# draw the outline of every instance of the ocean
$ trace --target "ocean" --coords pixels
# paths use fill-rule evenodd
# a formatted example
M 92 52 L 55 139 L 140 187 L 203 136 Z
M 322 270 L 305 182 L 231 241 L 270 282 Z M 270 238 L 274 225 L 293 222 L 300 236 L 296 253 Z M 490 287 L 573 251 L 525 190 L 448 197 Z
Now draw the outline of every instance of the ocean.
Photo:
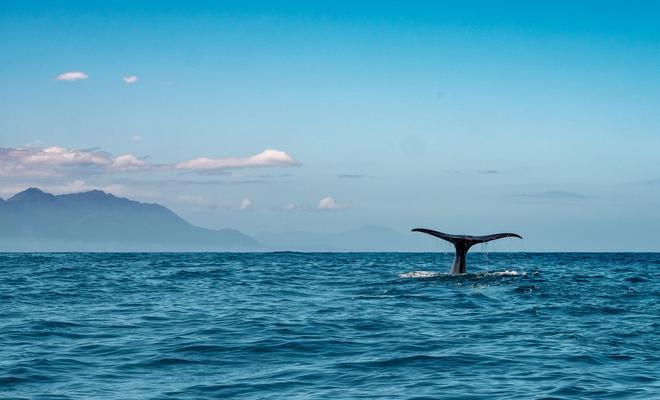
M 454 255 L 449 253 L 287 253 L 250 254 L 220 253 L 97 254 L 70 253 L 0 254 L 0 399 L 339 399 L 368 398 L 431 399 L 660 399 L 660 254 L 621 253 L 469 253 L 467 275 L 447 276 Z

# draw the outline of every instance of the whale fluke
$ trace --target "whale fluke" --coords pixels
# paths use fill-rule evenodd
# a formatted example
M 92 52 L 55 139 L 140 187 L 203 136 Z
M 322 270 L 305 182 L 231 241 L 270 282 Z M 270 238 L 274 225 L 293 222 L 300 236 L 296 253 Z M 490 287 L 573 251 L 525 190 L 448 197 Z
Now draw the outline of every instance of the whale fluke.
M 465 261 L 467 252 L 473 245 L 508 237 L 514 237 L 522 239 L 520 235 L 513 233 L 498 233 L 489 235 L 479 236 L 461 235 L 449 234 L 425 228 L 416 228 L 411 231 L 425 233 L 453 243 L 456 251 L 454 262 L 451 270 L 451 274 L 462 274 L 466 273 L 466 265 Z

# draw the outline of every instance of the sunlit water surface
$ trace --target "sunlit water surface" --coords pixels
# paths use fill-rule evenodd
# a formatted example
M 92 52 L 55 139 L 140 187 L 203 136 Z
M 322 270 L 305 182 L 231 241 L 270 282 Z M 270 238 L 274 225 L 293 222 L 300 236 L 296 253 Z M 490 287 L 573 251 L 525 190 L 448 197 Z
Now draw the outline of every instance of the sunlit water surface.
M 452 254 L 351 253 L 337 254 L 274 253 L 270 254 L 0 254 L 0 398 L 51 399 L 147 399 L 264 398 L 309 399 L 372 398 L 519 399 L 542 398 L 569 399 L 623 398 L 638 399 L 660 398 L 660 254 L 537 254 L 515 253 L 469 254 L 467 276 L 447 276 Z

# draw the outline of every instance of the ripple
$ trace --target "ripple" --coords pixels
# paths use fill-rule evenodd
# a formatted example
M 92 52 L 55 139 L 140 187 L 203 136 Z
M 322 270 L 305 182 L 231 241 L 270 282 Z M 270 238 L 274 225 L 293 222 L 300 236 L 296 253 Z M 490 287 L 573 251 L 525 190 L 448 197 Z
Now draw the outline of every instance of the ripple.
M 660 307 L 660 254 L 569 254 L 498 253 L 468 255 L 471 273 L 455 276 L 432 270 L 451 265 L 452 255 L 441 254 L 345 253 L 282 253 L 256 254 L 0 254 L 0 398 L 93 398 L 97 399 L 212 398 L 513 398 L 656 398 L 660 392 L 657 375 L 660 352 L 658 338 Z
M 400 278 L 431 278 L 447 274 L 442 274 L 438 272 L 428 271 L 411 271 L 413 272 L 404 273 L 399 275 Z

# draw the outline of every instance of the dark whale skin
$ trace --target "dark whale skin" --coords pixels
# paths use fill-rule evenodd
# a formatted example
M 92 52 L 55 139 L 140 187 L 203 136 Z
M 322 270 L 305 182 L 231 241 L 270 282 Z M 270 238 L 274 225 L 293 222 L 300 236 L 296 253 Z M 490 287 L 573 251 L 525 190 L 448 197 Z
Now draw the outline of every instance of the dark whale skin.
M 480 236 L 461 235 L 449 234 L 425 228 L 416 228 L 411 231 L 425 233 L 453 243 L 456 251 L 454 262 L 450 273 L 453 275 L 464 274 L 466 273 L 466 255 L 468 251 L 473 245 L 508 237 L 514 237 L 522 239 L 520 235 L 513 233 L 502 233 Z

